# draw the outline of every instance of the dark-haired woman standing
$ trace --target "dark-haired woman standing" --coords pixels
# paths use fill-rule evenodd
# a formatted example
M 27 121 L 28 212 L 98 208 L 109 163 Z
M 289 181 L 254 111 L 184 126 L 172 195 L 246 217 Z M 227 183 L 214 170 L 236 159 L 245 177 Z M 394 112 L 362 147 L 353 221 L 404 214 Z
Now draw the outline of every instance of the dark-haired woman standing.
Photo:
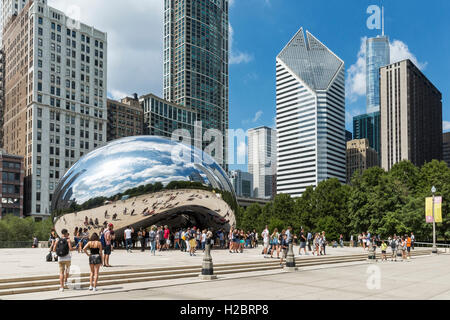
M 85 246 L 83 250 L 89 257 L 89 263 L 91 272 L 90 273 L 90 285 L 89 290 L 97 291 L 96 287 L 97 287 L 99 269 L 102 264 L 103 259 L 102 256 L 102 245 L 100 241 L 99 242 L 99 237 L 97 233 L 93 233 L 89 242 Z M 90 253 L 88 255 L 87 249 L 90 249 Z

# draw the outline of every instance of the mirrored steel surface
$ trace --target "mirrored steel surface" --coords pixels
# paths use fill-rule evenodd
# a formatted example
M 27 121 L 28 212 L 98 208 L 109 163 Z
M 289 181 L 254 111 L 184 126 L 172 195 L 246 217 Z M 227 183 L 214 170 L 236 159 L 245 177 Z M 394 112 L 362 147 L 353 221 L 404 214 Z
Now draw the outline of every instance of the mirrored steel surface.
M 162 137 L 150 136 L 137 136 L 116 140 L 87 154 L 74 164 L 61 180 L 53 196 L 52 212 L 57 232 L 64 228 L 72 232 L 75 227 L 88 228 L 91 232 L 96 231 L 109 223 L 113 223 L 117 232 L 130 225 L 136 228 L 154 225 L 168 225 L 174 228 L 184 227 L 192 225 L 226 230 L 235 225 L 235 212 L 237 204 L 233 188 L 224 170 L 208 155 L 200 150 Z

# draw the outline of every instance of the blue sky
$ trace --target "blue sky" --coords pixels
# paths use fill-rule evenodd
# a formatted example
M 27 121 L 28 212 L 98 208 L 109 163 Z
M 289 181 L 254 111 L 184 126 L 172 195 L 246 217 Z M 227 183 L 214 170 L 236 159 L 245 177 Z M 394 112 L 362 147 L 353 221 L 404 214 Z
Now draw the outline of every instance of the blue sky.
M 443 94 L 443 112 L 444 128 L 450 129 L 450 107 L 448 97 L 450 93 L 450 44 L 448 11 L 450 13 L 450 1 L 446 0 L 347 0 L 343 1 L 327 0 L 230 0 L 230 24 L 233 31 L 230 58 L 230 129 L 246 129 L 263 125 L 274 126 L 275 110 L 275 58 L 300 27 L 304 27 L 345 61 L 347 73 L 347 129 L 352 129 L 352 116 L 365 112 L 364 56 L 361 45 L 363 37 L 374 37 L 380 33 L 376 30 L 369 30 L 365 24 L 369 15 L 365 12 L 370 5 L 385 5 L 386 31 L 393 45 L 393 56 L 399 59 L 410 58 L 415 61 L 425 74 Z M 106 32 L 108 36 L 108 97 L 119 99 L 136 92 L 140 95 L 151 93 L 162 96 L 163 50 L 163 0 L 48 0 L 49 4 L 88 24 Z M 245 165 L 229 167 L 247 170 Z M 246 148 L 239 148 L 236 152 L 244 153 Z
M 361 64 L 357 64 L 363 37 L 373 37 L 380 34 L 380 30 L 368 30 L 366 23 L 369 16 L 366 12 L 369 5 L 383 5 L 385 9 L 385 31 L 393 45 L 394 58 L 401 59 L 407 57 L 413 59 L 443 95 L 443 117 L 445 130 L 450 131 L 450 107 L 448 97 L 450 93 L 450 34 L 450 20 L 447 15 L 450 10 L 450 0 L 435 0 L 426 2 L 417 0 L 398 0 L 394 1 L 368 0 L 353 0 L 343 1 L 321 0 L 308 1 L 300 0 L 233 0 L 230 11 L 230 23 L 233 30 L 232 51 L 230 70 L 230 128 L 243 128 L 244 130 L 261 125 L 273 126 L 275 115 L 275 58 L 300 27 L 307 29 L 336 54 L 345 61 L 347 71 L 351 68 L 352 72 L 347 74 L 346 125 L 348 130 L 352 131 L 352 116 L 365 112 L 365 93 L 357 75 L 362 73 L 361 63 L 364 57 L 359 56 Z M 246 166 L 231 166 L 245 171 Z

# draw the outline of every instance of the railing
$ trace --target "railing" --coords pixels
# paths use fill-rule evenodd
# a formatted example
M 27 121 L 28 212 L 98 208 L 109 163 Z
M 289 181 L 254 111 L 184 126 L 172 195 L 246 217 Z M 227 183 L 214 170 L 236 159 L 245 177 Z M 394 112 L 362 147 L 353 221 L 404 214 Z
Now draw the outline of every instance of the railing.
M 423 242 L 415 242 L 414 245 L 416 247 L 432 247 L 433 245 L 433 243 Z M 448 244 L 436 243 L 436 247 L 439 248 L 450 248 L 450 244 Z
M 31 248 L 33 244 L 33 241 L 0 241 L 0 248 Z

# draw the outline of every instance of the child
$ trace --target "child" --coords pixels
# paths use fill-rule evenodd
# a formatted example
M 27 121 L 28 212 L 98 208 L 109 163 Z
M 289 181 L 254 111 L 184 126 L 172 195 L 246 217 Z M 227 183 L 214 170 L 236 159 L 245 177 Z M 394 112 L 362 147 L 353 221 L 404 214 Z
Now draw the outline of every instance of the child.
M 388 261 L 387 260 L 386 253 L 387 245 L 384 241 L 384 239 L 381 244 L 382 262 L 384 260 Z

